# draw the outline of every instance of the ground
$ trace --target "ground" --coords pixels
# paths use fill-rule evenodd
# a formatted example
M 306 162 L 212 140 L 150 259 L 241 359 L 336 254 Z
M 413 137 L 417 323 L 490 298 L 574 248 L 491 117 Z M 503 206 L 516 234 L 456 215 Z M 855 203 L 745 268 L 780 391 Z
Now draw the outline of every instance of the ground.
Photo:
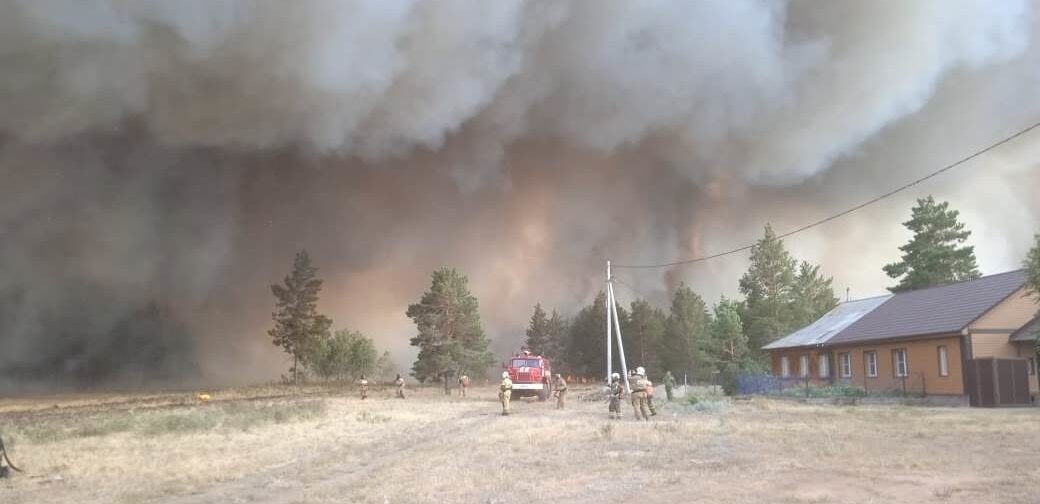
M 991 409 L 813 405 L 757 398 L 743 402 L 708 397 L 692 407 L 686 400 L 663 404 L 654 422 L 637 423 L 626 406 L 624 421 L 608 421 L 605 401 L 578 399 L 589 392 L 574 389 L 566 411 L 535 400 L 514 401 L 514 415 L 502 417 L 493 388 L 477 388 L 467 399 L 444 397 L 439 389 L 410 390 L 407 400 L 394 399 L 390 388 L 376 390 L 362 402 L 350 388 L 268 388 L 212 392 L 213 400 L 203 403 L 193 394 L 109 395 L 0 400 L 0 429 L 13 461 L 26 471 L 0 483 L 0 502 L 213 503 L 617 502 L 812 503 L 847 502 L 1040 503 L 1040 408 Z

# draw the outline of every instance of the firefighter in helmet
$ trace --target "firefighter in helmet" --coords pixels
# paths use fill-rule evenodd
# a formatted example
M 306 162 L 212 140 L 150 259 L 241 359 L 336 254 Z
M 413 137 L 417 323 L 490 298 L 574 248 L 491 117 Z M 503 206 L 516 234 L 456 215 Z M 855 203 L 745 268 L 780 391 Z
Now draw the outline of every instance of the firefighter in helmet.
M 567 383 L 561 374 L 556 374 L 555 377 L 554 387 L 555 389 L 554 394 L 556 395 L 557 403 L 557 409 L 565 409 L 565 399 L 568 387 Z
M 510 379 L 507 371 L 503 371 L 502 376 L 502 380 L 499 387 L 499 398 L 502 405 L 502 415 L 509 415 L 509 407 L 512 387 L 513 385 Z
M 649 420 L 649 415 L 647 399 L 647 390 L 648 382 L 645 375 L 645 369 L 642 367 L 638 367 L 630 380 L 632 405 L 637 420 Z
M 620 404 L 624 389 L 620 381 L 620 374 L 616 373 L 612 373 L 609 388 L 609 407 L 608 407 L 610 419 L 620 419 L 621 415 Z

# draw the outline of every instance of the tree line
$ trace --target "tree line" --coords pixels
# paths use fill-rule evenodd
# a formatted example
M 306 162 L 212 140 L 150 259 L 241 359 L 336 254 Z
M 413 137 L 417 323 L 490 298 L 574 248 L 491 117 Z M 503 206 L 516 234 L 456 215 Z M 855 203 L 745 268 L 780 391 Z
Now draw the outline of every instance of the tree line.
M 617 309 L 628 366 L 643 366 L 656 378 L 666 371 L 698 381 L 710 380 L 717 372 L 725 378 L 740 372 L 767 370 L 768 362 L 763 346 L 813 322 L 838 304 L 830 278 L 820 274 L 820 266 L 794 258 L 768 223 L 761 238 L 751 248 L 749 267 L 737 284 L 743 299 L 720 298 L 710 305 L 687 284 L 680 284 L 671 294 L 670 304 L 663 309 L 641 298 Z M 305 250 L 295 257 L 292 273 L 271 289 L 277 301 L 269 337 L 292 357 L 291 376 L 295 382 L 301 370 L 323 379 L 355 379 L 362 374 L 392 375 L 396 369 L 387 351 L 379 357 L 373 341 L 357 331 L 342 329 L 332 332 L 332 320 L 316 311 L 322 284 Z M 478 300 L 469 290 L 467 277 L 453 268 L 441 268 L 432 273 L 430 288 L 405 312 L 417 328 L 409 343 L 419 351 L 410 373 L 420 381 L 442 381 L 447 392 L 451 380 L 459 375 L 483 376 L 494 361 L 480 318 Z M 899 292 L 981 277 L 972 247 L 964 244 L 971 234 L 947 202 L 937 202 L 930 196 L 918 200 L 904 226 L 914 233 L 910 241 L 901 247 L 901 260 L 884 266 L 883 271 L 898 282 L 888 290 Z M 549 312 L 540 304 L 535 305 L 526 332 L 526 348 L 553 360 L 555 370 L 579 376 L 598 377 L 606 370 L 606 295 L 601 290 L 592 302 L 568 318 L 555 309 Z M 1031 291 L 1040 301 L 1040 234 L 1025 261 Z M 621 366 L 615 350 L 615 368 Z
M 345 328 L 332 332 L 333 320 L 317 312 L 317 304 L 323 283 L 317 276 L 318 268 L 314 265 L 305 249 L 296 255 L 291 273 L 285 277 L 282 283 L 272 285 L 271 290 L 276 299 L 275 311 L 271 315 L 275 326 L 267 332 L 274 345 L 281 347 L 293 359 L 286 381 L 297 383 L 302 376 L 311 376 L 325 380 L 355 380 L 364 375 L 385 379 L 392 376 L 396 369 L 389 353 L 385 351 L 380 356 L 372 339 L 359 332 Z

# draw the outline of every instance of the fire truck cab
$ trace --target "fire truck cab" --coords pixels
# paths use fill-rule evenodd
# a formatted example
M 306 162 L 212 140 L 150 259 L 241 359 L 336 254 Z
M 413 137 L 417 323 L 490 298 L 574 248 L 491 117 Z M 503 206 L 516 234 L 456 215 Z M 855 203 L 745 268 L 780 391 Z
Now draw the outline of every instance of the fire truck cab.
M 533 354 L 525 348 L 513 355 L 509 361 L 505 363 L 505 367 L 513 383 L 512 392 L 513 397 L 537 396 L 542 401 L 547 400 L 551 392 L 552 382 L 551 364 L 548 358 Z

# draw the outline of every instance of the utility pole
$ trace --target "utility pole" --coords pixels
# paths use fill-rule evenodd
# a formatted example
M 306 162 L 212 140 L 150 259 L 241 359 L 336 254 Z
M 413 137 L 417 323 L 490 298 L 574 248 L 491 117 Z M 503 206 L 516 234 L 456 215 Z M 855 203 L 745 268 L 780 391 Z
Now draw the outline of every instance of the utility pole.
M 606 314 L 606 332 L 607 354 L 607 370 L 606 383 L 610 383 L 612 372 L 612 328 L 611 307 L 612 302 L 608 292 L 605 302 Z M 607 260 L 607 272 L 606 279 L 609 287 L 611 280 L 611 264 L 610 260 Z
M 612 372 L 612 353 L 610 328 L 612 321 L 616 335 L 618 346 L 618 351 L 622 368 L 622 375 L 625 386 L 626 392 L 631 392 L 628 376 L 628 372 L 620 325 L 617 312 L 616 300 L 614 294 L 610 265 L 609 259 L 607 262 L 607 325 L 608 331 L 607 338 L 607 356 L 608 378 Z

